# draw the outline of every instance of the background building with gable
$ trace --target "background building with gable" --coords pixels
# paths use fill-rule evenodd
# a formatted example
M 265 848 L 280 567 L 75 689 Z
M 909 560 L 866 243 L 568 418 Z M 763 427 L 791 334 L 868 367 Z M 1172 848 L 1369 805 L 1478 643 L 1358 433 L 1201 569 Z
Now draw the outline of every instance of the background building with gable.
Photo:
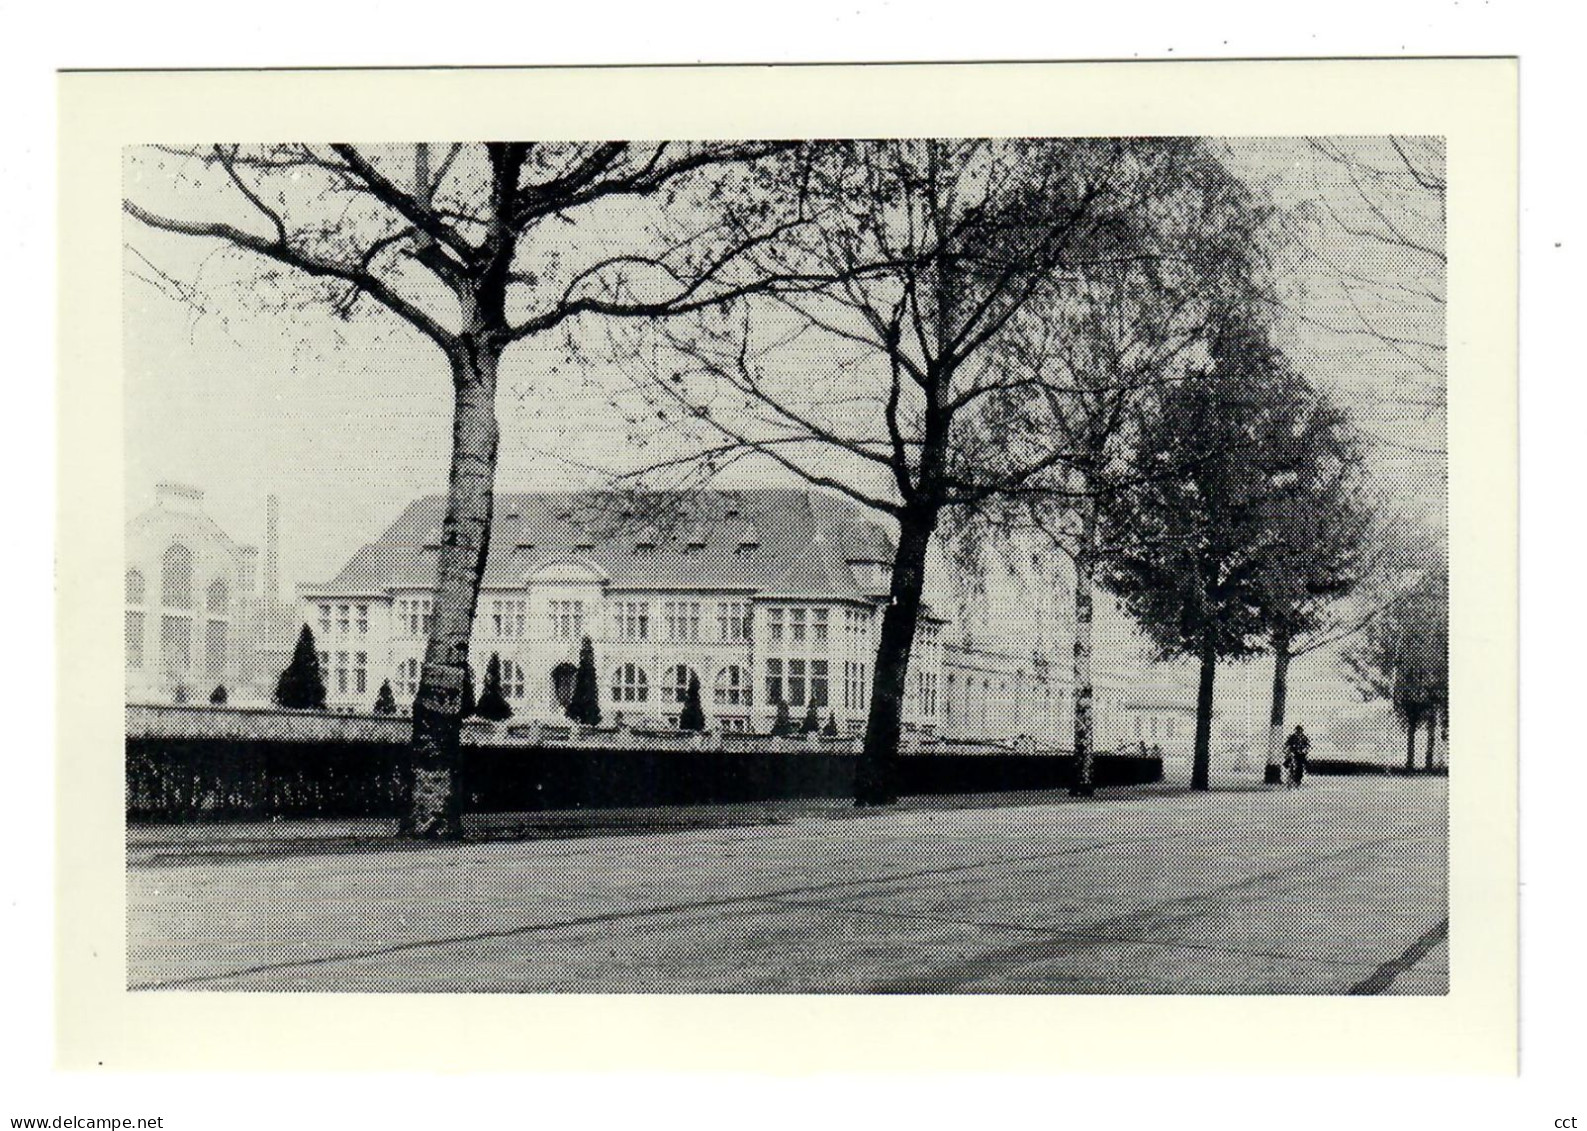
M 491 655 L 500 656 L 505 697 L 519 718 L 564 720 L 583 637 L 593 640 L 604 718 L 634 725 L 677 725 L 690 679 L 697 677 L 710 726 L 766 732 L 782 700 L 796 724 L 813 705 L 823 725 L 832 716 L 843 734 L 862 731 L 869 702 L 881 608 L 886 603 L 894 545 L 886 526 L 843 496 L 788 487 L 711 491 L 660 501 L 597 493 L 500 493 L 476 616 L 472 660 L 478 682 Z M 980 601 L 956 600 L 945 583 L 954 573 L 938 561 L 912 654 L 905 730 L 963 740 L 1029 740 L 1045 746 L 1067 746 L 1072 725 L 1070 592 L 1062 566 L 987 578 Z M 434 496 L 413 501 L 377 540 L 360 548 L 329 583 L 299 586 L 299 617 L 315 630 L 332 709 L 367 711 L 382 681 L 389 679 L 404 711 L 415 696 L 433 610 L 433 589 L 444 499 Z M 1124 739 L 1123 731 L 1104 716 L 1103 745 Z M 1117 673 L 1099 668 L 1111 688 Z M 944 615 L 957 603 L 958 621 Z

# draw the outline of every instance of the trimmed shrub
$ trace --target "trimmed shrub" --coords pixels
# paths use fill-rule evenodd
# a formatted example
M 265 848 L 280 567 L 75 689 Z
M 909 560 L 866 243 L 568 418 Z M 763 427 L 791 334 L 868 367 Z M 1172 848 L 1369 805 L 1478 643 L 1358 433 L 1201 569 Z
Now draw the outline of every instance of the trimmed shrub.
M 588 726 L 597 726 L 601 721 L 602 715 L 599 703 L 599 688 L 592 640 L 586 635 L 581 644 L 580 657 L 572 694 L 565 713 L 572 721 Z
M 680 730 L 698 732 L 705 730 L 706 720 L 701 701 L 701 695 L 698 676 L 691 674 L 684 705 L 680 717 Z
M 782 737 L 791 734 L 793 729 L 790 710 L 786 702 L 780 698 L 776 702 L 776 715 L 771 735 Z
M 800 726 L 799 733 L 803 735 L 817 734 L 821 726 L 816 707 L 813 701 L 808 706 L 807 711 Z
M 513 712 L 505 697 L 502 686 L 500 658 L 498 654 L 493 653 L 488 663 L 484 685 L 475 713 L 485 719 L 496 722 L 502 722 L 512 717 Z
M 326 691 L 312 629 L 305 623 L 299 635 L 292 659 L 279 678 L 274 698 L 279 706 L 292 709 L 324 709 L 326 705 Z
M 396 715 L 397 707 L 389 680 L 384 680 L 378 692 L 372 710 L 375 715 Z
M 221 706 L 225 706 L 228 701 L 228 693 L 223 685 L 217 685 L 210 695 L 209 699 L 210 705 Z

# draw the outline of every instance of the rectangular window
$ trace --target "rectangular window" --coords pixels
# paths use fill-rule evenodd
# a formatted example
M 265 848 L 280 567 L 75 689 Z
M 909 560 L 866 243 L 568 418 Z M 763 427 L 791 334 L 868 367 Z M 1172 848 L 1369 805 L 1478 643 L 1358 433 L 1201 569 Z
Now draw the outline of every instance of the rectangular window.
M 125 628 L 126 666 L 135 669 L 144 667 L 144 614 L 140 612 L 126 612 L 125 617 Z
M 649 627 L 648 604 L 641 602 L 620 602 L 618 606 L 617 623 L 619 637 L 626 640 L 649 640 Z
M 806 639 L 806 610 L 802 608 L 792 608 L 790 612 L 790 643 L 795 644 L 802 644 Z
M 812 611 L 813 620 L 812 627 L 812 639 L 818 650 L 826 650 L 829 638 L 829 610 L 825 608 L 817 608 Z
M 701 604 L 694 602 L 667 602 L 664 607 L 668 641 L 698 642 L 701 616 Z
M 749 640 L 749 614 L 747 605 L 735 602 L 718 605 L 718 638 L 721 642 L 732 643 L 743 642 Z
M 348 635 L 350 631 L 350 607 L 346 604 L 341 604 L 337 606 L 337 626 L 338 634 L 342 636 Z
M 357 631 L 359 635 L 367 635 L 369 628 L 369 605 L 360 603 L 355 607 L 356 625 Z
M 345 694 L 348 690 L 348 653 L 340 651 L 335 654 L 335 664 L 336 688 L 338 693 Z
M 766 700 L 769 705 L 774 705 L 783 700 L 782 663 L 779 659 L 766 659 Z
M 805 706 L 805 661 L 796 659 L 788 661 L 788 683 L 789 697 L 788 701 L 790 706 Z
M 577 639 L 582 637 L 583 602 L 578 601 L 551 601 L 549 608 L 550 636 L 555 639 Z
M 322 604 L 318 606 L 318 617 L 320 636 L 323 638 L 330 635 L 331 627 L 331 606 L 328 604 Z
M 354 692 L 361 694 L 365 693 L 367 689 L 367 652 L 355 652 L 354 661 Z
M 227 638 L 227 625 L 225 621 L 213 619 L 207 622 L 205 628 L 205 669 L 208 676 L 216 679 L 223 677 L 225 671 Z
M 767 618 L 768 640 L 772 647 L 780 647 L 784 638 L 783 610 L 779 607 L 772 607 L 767 609 Z
M 828 668 L 828 662 L 824 660 L 811 660 L 810 700 L 817 708 L 824 708 L 828 706 L 829 687 Z

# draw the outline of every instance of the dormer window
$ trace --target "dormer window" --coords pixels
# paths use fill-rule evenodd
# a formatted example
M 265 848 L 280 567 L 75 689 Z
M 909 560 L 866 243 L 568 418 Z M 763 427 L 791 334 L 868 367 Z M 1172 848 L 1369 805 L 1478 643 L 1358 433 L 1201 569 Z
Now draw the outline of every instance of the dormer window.
M 636 544 L 634 548 L 634 552 L 635 556 L 651 556 L 655 554 L 656 550 L 656 544 L 652 541 L 644 541 Z
M 759 547 L 760 541 L 756 530 L 752 523 L 745 522 L 741 528 L 738 537 L 737 548 L 739 552 L 745 552 Z

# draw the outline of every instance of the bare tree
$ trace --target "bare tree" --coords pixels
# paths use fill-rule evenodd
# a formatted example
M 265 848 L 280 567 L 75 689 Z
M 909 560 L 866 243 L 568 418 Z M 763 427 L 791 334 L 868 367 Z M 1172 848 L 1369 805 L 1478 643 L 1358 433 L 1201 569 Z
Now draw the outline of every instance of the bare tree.
M 1031 492 L 993 501 L 968 520 L 1010 535 L 1030 527 L 1065 554 L 1073 566 L 1074 637 L 1072 651 L 1074 775 L 1070 793 L 1084 797 L 1094 792 L 1094 595 L 1102 565 L 1098 501 L 1127 488 L 1138 472 L 1136 428 L 1143 405 L 1169 385 L 1186 379 L 1205 358 L 1206 344 L 1233 309 L 1250 306 L 1266 290 L 1262 230 L 1272 212 L 1207 152 L 1186 155 L 1172 186 L 1146 203 L 1146 217 L 1156 243 L 1173 254 L 1100 267 L 1063 293 L 1055 306 L 1017 324 L 1004 344 L 997 361 L 1030 378 L 1000 396 L 1021 406 L 1012 426 L 1050 432 L 1067 453 L 1065 490 L 1046 494 Z
M 413 714 L 410 803 L 402 828 L 413 837 L 458 837 L 463 829 L 455 773 L 471 631 L 490 533 L 498 442 L 496 391 L 503 356 L 513 345 L 565 326 L 583 315 L 655 317 L 694 311 L 768 285 L 752 253 L 775 233 L 756 215 L 736 211 L 736 186 L 757 162 L 789 148 L 779 143 L 646 144 L 615 142 L 557 144 L 527 142 L 369 147 L 349 144 L 158 148 L 138 153 L 124 211 L 140 225 L 212 243 L 284 275 L 298 303 L 321 303 L 345 317 L 368 307 L 396 317 L 445 360 L 453 391 L 452 450 L 447 503 L 441 530 L 434 619 Z M 141 262 L 168 283 L 174 280 L 140 253 Z M 174 279 L 182 295 L 198 294 L 190 283 Z
M 1371 440 L 1390 447 L 1406 446 L 1394 437 L 1382 434 L 1381 424 L 1412 416 L 1442 419 L 1445 411 L 1446 193 L 1444 141 L 1435 137 L 1390 136 L 1373 138 L 1311 138 L 1315 199 L 1288 214 L 1297 278 L 1317 280 L 1307 302 L 1294 304 L 1291 311 L 1322 332 L 1366 342 L 1393 361 L 1402 380 L 1378 380 L 1352 390 L 1364 405 L 1369 398 L 1385 411 L 1378 430 L 1367 430 Z
M 639 475 L 687 465 L 714 473 L 739 460 L 756 459 L 850 498 L 895 520 L 899 537 L 881 626 L 872 695 L 856 790 L 859 804 L 887 803 L 893 796 L 889 768 L 898 746 L 911 651 L 921 608 L 928 552 L 944 514 L 1020 497 L 1069 493 L 1073 453 L 1062 432 L 1030 425 L 1032 411 L 1048 411 L 1027 395 L 1047 378 L 1008 362 L 1004 344 L 1060 305 L 1067 291 L 1110 266 L 1169 260 L 1184 250 L 1150 221 L 1166 201 L 1197 201 L 1193 171 L 1206 168 L 1195 141 L 1107 140 L 931 140 L 833 144 L 813 147 L 797 170 L 799 190 L 823 204 L 819 221 L 765 252 L 776 269 L 838 280 L 797 294 L 784 292 L 705 316 L 685 333 L 672 333 L 646 373 L 648 398 L 699 431 L 700 445 L 685 455 L 648 464 Z

